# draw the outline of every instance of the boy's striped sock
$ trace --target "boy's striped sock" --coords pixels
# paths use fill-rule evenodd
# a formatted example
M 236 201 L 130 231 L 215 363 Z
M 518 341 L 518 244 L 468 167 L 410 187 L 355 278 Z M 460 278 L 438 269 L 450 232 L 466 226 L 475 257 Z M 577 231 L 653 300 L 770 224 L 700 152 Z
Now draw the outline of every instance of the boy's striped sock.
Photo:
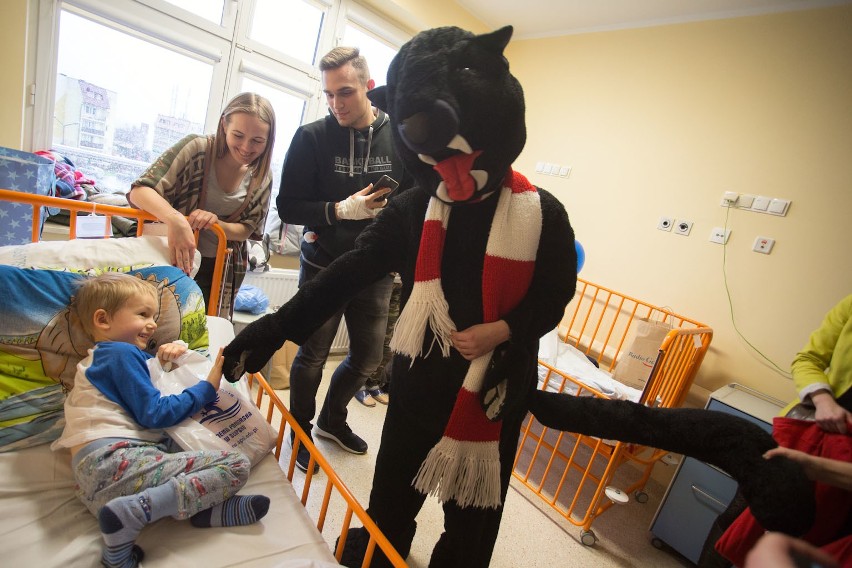
M 219 504 L 193 515 L 190 519 L 192 525 L 199 528 L 240 526 L 252 524 L 264 517 L 268 511 L 270 501 L 268 497 L 260 495 L 253 495 L 241 496 L 237 495 Z
M 141 560 L 143 555 L 142 549 L 134 544 L 142 528 L 151 521 L 150 504 L 147 495 L 143 494 L 115 498 L 101 509 L 98 516 L 100 528 L 105 544 L 102 554 L 102 564 L 108 568 L 135 568 Z

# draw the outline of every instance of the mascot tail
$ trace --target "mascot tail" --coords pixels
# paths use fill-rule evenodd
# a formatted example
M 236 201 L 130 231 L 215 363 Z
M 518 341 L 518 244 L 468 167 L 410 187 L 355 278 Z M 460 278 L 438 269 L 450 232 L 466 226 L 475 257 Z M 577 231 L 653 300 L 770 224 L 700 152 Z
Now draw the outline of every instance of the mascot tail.
M 651 408 L 633 402 L 567 395 L 537 390 L 532 397 L 530 411 L 543 426 L 558 430 L 648 446 L 690 456 L 720 468 L 737 480 L 754 516 L 765 529 L 799 536 L 808 531 L 815 519 L 814 487 L 799 464 L 785 458 L 764 459 L 762 454 L 778 445 L 770 435 L 757 425 L 733 415 L 712 410 L 677 408 Z

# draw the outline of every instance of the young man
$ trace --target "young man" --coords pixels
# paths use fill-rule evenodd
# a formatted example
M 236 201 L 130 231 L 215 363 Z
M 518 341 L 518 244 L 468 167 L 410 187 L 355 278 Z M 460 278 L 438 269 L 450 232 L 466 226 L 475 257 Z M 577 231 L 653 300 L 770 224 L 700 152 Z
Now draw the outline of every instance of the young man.
M 355 240 L 387 202 L 385 188 L 371 194 L 374 183 L 385 174 L 399 181 L 403 181 L 403 168 L 393 152 L 389 118 L 385 113 L 372 107 L 366 92 L 374 86 L 365 59 L 356 48 L 338 47 L 326 54 L 320 62 L 323 86 L 330 113 L 324 118 L 303 126 L 296 131 L 284 162 L 277 208 L 283 222 L 304 225 L 300 261 L 300 286 L 312 279 L 338 257 L 354 248 Z M 313 432 L 334 441 L 350 453 L 364 454 L 368 445 L 348 427 L 346 406 L 381 361 L 393 278 L 389 273 L 359 293 L 302 344 L 291 368 L 290 411 L 309 435 L 316 409 L 316 395 L 326 361 L 341 318 L 345 316 L 350 344 L 348 356 L 335 370 Z M 307 450 L 300 448 L 296 464 L 305 472 L 309 461 Z

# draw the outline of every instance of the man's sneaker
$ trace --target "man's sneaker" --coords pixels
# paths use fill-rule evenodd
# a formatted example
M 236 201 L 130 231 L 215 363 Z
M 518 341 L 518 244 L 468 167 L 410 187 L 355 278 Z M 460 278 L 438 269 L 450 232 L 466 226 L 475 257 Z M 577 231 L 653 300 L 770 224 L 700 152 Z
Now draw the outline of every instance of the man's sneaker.
M 363 388 L 358 391 L 354 394 L 355 399 L 362 404 L 368 407 L 375 407 L 376 403 L 371 396 L 370 392 Z
M 387 405 L 389 401 L 388 394 L 384 392 L 381 388 L 370 389 L 368 392 L 371 397 L 376 401 L 382 404 Z
M 362 454 L 366 453 L 368 446 L 366 442 L 358 436 L 352 432 L 348 425 L 344 425 L 344 429 L 339 432 L 332 433 L 322 429 L 319 425 L 315 425 L 313 429 L 313 433 L 318 436 L 334 441 L 342 448 L 347 451 L 356 454 Z
M 296 467 L 306 473 L 310 462 L 310 453 L 304 444 L 300 444 L 299 447 L 296 459 Z M 291 435 L 289 439 L 291 448 L 293 447 L 295 435 L 291 430 Z M 318 464 L 314 461 L 313 473 L 317 474 L 319 470 Z

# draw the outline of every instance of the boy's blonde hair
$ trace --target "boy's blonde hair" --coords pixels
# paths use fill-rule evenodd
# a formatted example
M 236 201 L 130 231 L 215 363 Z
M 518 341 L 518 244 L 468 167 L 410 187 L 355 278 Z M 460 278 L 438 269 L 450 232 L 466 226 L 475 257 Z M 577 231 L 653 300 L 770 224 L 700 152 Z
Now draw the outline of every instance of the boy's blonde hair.
M 125 273 L 108 272 L 98 276 L 82 279 L 72 302 L 72 307 L 76 312 L 84 331 L 92 338 L 94 334 L 93 315 L 99 309 L 104 309 L 108 315 L 112 315 L 122 307 L 132 297 L 140 295 L 148 295 L 157 300 L 157 288 L 153 283 Z

